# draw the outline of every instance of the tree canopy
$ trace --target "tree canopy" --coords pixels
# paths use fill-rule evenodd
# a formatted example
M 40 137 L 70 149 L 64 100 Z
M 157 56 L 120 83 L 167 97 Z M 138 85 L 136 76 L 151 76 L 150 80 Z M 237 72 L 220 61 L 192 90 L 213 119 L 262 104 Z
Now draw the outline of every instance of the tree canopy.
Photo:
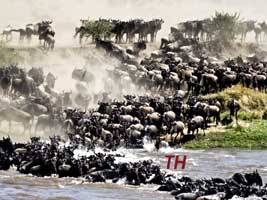
M 111 34 L 111 31 L 113 26 L 111 22 L 107 20 L 103 19 L 98 19 L 100 20 L 90 20 L 87 22 L 86 22 L 85 26 L 87 34 L 92 36 L 94 40 L 95 39 L 98 38 L 98 39 L 103 38 L 110 38 Z
M 214 39 L 217 41 L 223 42 L 224 44 L 228 44 L 234 40 L 238 32 L 239 22 L 240 22 L 238 13 L 231 14 L 222 12 L 218 12 L 216 11 L 214 16 L 211 19 L 211 29 L 214 34 Z

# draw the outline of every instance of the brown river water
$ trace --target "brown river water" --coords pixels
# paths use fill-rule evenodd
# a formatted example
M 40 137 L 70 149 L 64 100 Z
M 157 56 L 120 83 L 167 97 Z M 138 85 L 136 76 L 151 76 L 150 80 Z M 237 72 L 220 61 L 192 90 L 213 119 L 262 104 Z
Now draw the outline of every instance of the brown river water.
M 8 171 L 0 171 L 0 199 L 9 200 L 13 199 L 24 200 L 55 200 L 53 199 L 66 200 L 70 199 L 77 200 L 89 199 L 96 200 L 138 200 L 142 199 L 146 200 L 155 199 L 163 200 L 174 199 L 170 194 L 163 192 L 155 191 L 159 187 L 155 185 L 127 186 L 122 180 L 115 184 L 111 183 L 105 183 L 97 184 L 89 183 L 82 179 L 70 178 L 45 177 L 43 178 L 20 174 L 13 168 Z M 134 161 L 148 159 L 153 159 L 156 163 L 160 164 L 163 169 L 171 173 L 175 173 L 179 175 L 187 175 L 194 178 L 208 177 L 220 177 L 225 178 L 229 177 L 235 172 L 251 172 L 257 168 L 266 183 L 267 179 L 267 151 L 241 150 L 236 149 L 232 150 L 190 150 L 166 148 L 161 148 L 157 153 L 152 144 L 146 143 L 144 149 L 118 149 L 115 153 L 125 154 L 125 157 L 117 159 L 117 162 Z M 178 168 L 177 170 L 166 170 L 167 160 L 165 156 L 170 154 L 179 155 L 187 155 L 187 160 L 185 169 Z M 78 155 L 89 153 L 78 149 L 74 154 Z M 95 150 L 101 152 L 100 148 Z

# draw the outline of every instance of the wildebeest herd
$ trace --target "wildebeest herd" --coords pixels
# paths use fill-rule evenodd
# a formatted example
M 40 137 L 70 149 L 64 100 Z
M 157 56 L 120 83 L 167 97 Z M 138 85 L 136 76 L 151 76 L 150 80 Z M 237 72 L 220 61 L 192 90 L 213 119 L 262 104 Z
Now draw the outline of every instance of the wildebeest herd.
M 131 163 L 115 163 L 116 157 L 123 156 L 98 153 L 87 156 L 75 158 L 74 150 L 81 147 L 87 150 L 94 149 L 97 145 L 109 151 L 122 146 L 129 148 L 143 148 L 144 137 L 154 142 L 157 149 L 165 145 L 177 146 L 197 137 L 200 129 L 204 132 L 212 123 L 212 117 L 216 125 L 225 121 L 219 119 L 222 111 L 230 110 L 230 117 L 234 115 L 237 122 L 237 113 L 241 107 L 236 99 L 206 99 L 201 96 L 207 94 L 220 91 L 238 84 L 263 92 L 267 91 L 267 63 L 254 56 L 243 59 L 241 57 L 221 62 L 206 55 L 197 40 L 173 28 L 169 38 L 163 38 L 160 48 L 141 60 L 138 56 L 140 51 L 147 48 L 143 40 L 147 40 L 147 35 L 151 33 L 151 41 L 155 39 L 156 32 L 160 29 L 162 21 L 158 20 L 155 26 L 152 22 L 133 20 L 128 22 L 112 21 L 115 25 L 119 27 L 115 37 L 116 42 L 121 42 L 125 33 L 128 42 L 134 42 L 135 33 L 139 34 L 139 39 L 134 44 L 134 48 L 125 49 L 113 42 L 95 38 L 96 47 L 104 49 L 110 56 L 118 59 L 121 63 L 109 72 L 110 78 L 116 80 L 119 87 L 126 84 L 131 80 L 135 85 L 148 91 L 146 95 L 124 95 L 123 100 L 115 100 L 110 98 L 107 91 L 100 96 L 91 96 L 84 92 L 91 80 L 97 78 L 90 71 L 83 69 L 74 69 L 71 77 L 77 81 L 78 94 L 74 97 L 72 92 L 59 92 L 54 89 L 57 78 L 51 73 L 45 75 L 42 69 L 32 67 L 28 72 L 14 64 L 0 68 L 0 84 L 2 91 L 0 115 L 0 121 L 8 121 L 11 130 L 13 121 L 22 123 L 25 132 L 31 133 L 33 128 L 35 134 L 48 128 L 50 133 L 64 133 L 64 139 L 56 136 L 50 138 L 50 143 L 43 142 L 37 137 L 32 137 L 30 143 L 12 143 L 9 137 L 0 141 L 0 169 L 6 170 L 14 164 L 19 172 L 41 176 L 56 174 L 60 177 L 85 177 L 87 181 L 96 182 L 104 182 L 109 179 L 116 183 L 119 179 L 126 178 L 126 183 L 135 185 L 146 184 L 160 184 L 159 191 L 169 191 L 179 199 L 229 199 L 235 195 L 243 197 L 247 197 L 253 194 L 262 197 L 266 197 L 267 191 L 258 172 L 247 174 L 236 173 L 230 178 L 225 180 L 218 178 L 193 180 L 188 177 L 178 178 L 172 175 L 165 174 L 159 167 L 151 161 L 146 161 Z M 145 29 L 144 33 L 136 32 L 141 26 L 150 27 L 157 26 L 152 32 Z M 93 109 L 87 106 L 92 102 L 99 104 Z M 69 139 L 69 145 L 64 144 L 65 139 Z M 44 24 L 50 27 L 50 22 L 41 22 Z
M 203 41 L 209 41 L 213 39 L 214 35 L 214 30 L 212 29 L 211 22 L 212 18 L 205 18 L 207 19 L 199 20 L 195 20 L 178 23 L 178 25 L 174 28 L 177 28 L 185 37 L 190 38 L 198 38 Z M 265 21 L 259 22 L 255 20 L 247 20 L 245 21 L 240 21 L 237 25 L 236 37 L 240 37 L 241 42 L 245 42 L 247 38 L 247 34 L 250 33 L 254 33 L 255 39 L 256 42 L 260 42 L 267 39 L 267 25 Z
M 176 47 L 171 43 L 152 53 L 150 57 L 145 58 L 139 62 L 132 52 L 125 50 L 116 44 L 101 40 L 96 40 L 96 46 L 105 49 L 110 55 L 119 59 L 123 63 L 109 73 L 112 79 L 121 81 L 121 85 L 125 84 L 124 80 L 131 80 L 137 85 L 151 91 L 150 95 L 137 96 L 126 95 L 124 101 L 111 101 L 106 94 L 100 101 L 98 109 L 88 110 L 89 97 L 82 92 L 86 90 L 86 85 L 81 84 L 95 78 L 89 71 L 74 69 L 72 77 L 78 81 L 81 91 L 74 99 L 83 109 L 74 109 L 70 92 L 59 93 L 54 90 L 56 79 L 50 72 L 45 79 L 44 72 L 39 68 L 32 68 L 28 73 L 14 65 L 0 69 L 1 86 L 4 95 L 10 96 L 14 99 L 7 103 L 9 106 L 1 111 L 3 114 L 10 113 L 2 120 L 21 121 L 26 129 L 30 127 L 29 123 L 33 123 L 34 116 L 38 117 L 35 127 L 36 133 L 39 127 L 46 126 L 52 128 L 63 128 L 70 137 L 78 136 L 83 140 L 91 141 L 91 147 L 98 143 L 110 148 L 126 144 L 136 148 L 142 146 L 144 135 L 156 140 L 163 138 L 172 144 L 183 143 L 188 140 L 193 139 L 199 128 L 205 130 L 214 116 L 216 124 L 220 123 L 220 113 L 228 107 L 234 116 L 241 107 L 234 99 L 226 101 L 219 99 L 202 100 L 198 95 L 212 93 L 240 83 L 247 87 L 251 87 L 260 91 L 266 91 L 266 63 L 255 60 L 251 61 L 245 61 L 240 58 L 225 61 L 224 63 L 212 62 L 204 56 L 200 57 L 194 51 L 196 45 L 186 38 L 175 41 Z M 186 130 L 193 134 L 184 134 Z M 12 119 L 12 115 L 17 118 Z
M 206 129 L 213 116 L 216 120 L 217 125 L 220 121 L 220 114 L 222 110 L 228 106 L 224 103 L 214 99 L 205 102 L 196 96 L 188 96 L 188 92 L 172 86 L 170 91 L 175 92 L 165 96 L 159 95 L 146 95 L 140 96 L 126 95 L 124 101 L 111 100 L 106 92 L 101 98 L 96 98 L 94 102 L 100 101 L 97 109 L 88 109 L 86 105 L 90 98 L 86 97 L 79 93 L 73 98 L 70 92 L 58 93 L 54 89 L 56 78 L 50 73 L 45 77 L 41 68 L 33 68 L 26 72 L 14 65 L 5 68 L 1 68 L 0 73 L 1 87 L 5 96 L 1 99 L 3 106 L 0 112 L 1 116 L 1 120 L 9 121 L 10 125 L 12 121 L 21 122 L 24 126 L 24 131 L 30 131 L 31 125 L 35 125 L 35 133 L 39 130 L 49 126 L 51 132 L 62 130 L 70 137 L 73 138 L 79 137 L 82 142 L 91 141 L 90 146 L 101 145 L 110 148 L 115 148 L 122 145 L 126 145 L 134 147 L 142 147 L 143 137 L 147 136 L 154 140 L 172 134 L 168 141 L 172 144 L 183 143 L 188 140 L 193 139 L 199 128 Z M 130 69 L 124 64 L 119 69 L 115 69 L 113 73 L 114 79 L 119 79 L 124 80 L 125 73 Z M 234 104 L 234 100 L 227 103 L 232 113 L 237 112 L 240 108 L 238 104 Z M 81 109 L 71 107 L 73 104 L 72 99 L 78 103 Z M 158 90 L 156 84 L 153 88 L 148 83 L 147 90 Z M 188 125 L 188 132 L 193 134 L 184 134 L 186 125 Z M 74 69 L 73 74 L 76 74 L 77 69 Z M 80 87 L 85 87 L 78 81 Z M 169 86 L 163 85 L 167 90 Z M 129 78 L 134 79 L 134 75 Z M 86 74 L 85 70 L 82 74 Z M 171 137 L 175 134 L 175 138 Z
M 126 35 L 125 43 L 131 43 L 135 41 L 136 41 L 135 35 L 139 35 L 137 41 L 144 41 L 148 42 L 148 36 L 150 36 L 150 41 L 152 42 L 156 41 L 156 37 L 159 30 L 160 32 L 163 22 L 165 22 L 161 19 L 154 19 L 149 21 L 145 21 L 142 19 L 133 19 L 126 21 L 108 19 L 100 19 L 97 21 L 103 21 L 109 23 L 110 23 L 110 35 L 113 34 L 115 35 L 115 42 L 118 43 L 122 43 L 124 38 L 124 35 Z M 79 33 L 79 38 L 80 44 L 82 43 L 82 39 L 85 38 L 92 37 L 94 41 L 96 37 L 94 33 L 90 31 L 90 27 L 87 27 L 87 23 L 91 21 L 89 20 L 81 20 L 82 24 L 81 26 L 76 28 L 74 37 L 76 37 Z M 97 38 L 100 39 L 104 39 L 102 38 Z M 104 38 L 107 39 L 111 39 L 109 38 Z
M 49 143 L 43 142 L 39 138 L 33 137 L 29 143 L 12 143 L 11 138 L 3 138 L 0 142 L 0 170 L 8 170 L 13 164 L 20 173 L 30 173 L 37 176 L 49 176 L 56 174 L 60 177 L 83 177 L 85 182 L 104 182 L 111 179 L 114 184 L 123 178 L 126 184 L 134 185 L 147 184 L 151 184 L 158 185 L 158 191 L 167 191 L 174 195 L 176 199 L 230 199 L 235 196 L 246 197 L 253 195 L 257 195 L 259 197 L 266 198 L 267 192 L 266 185 L 263 185 L 263 180 L 257 171 L 245 174 L 235 173 L 231 178 L 225 179 L 218 178 L 200 179 L 194 180 L 187 176 L 179 177 L 169 174 L 161 170 L 160 167 L 151 160 L 147 160 L 129 163 L 125 162 L 116 162 L 116 158 L 123 156 L 119 154 L 109 154 L 109 152 L 101 153 L 92 153 L 91 155 L 75 157 L 75 150 L 80 144 L 73 141 L 68 145 L 64 145 L 59 137 L 51 137 Z
M 23 43 L 26 39 L 29 44 L 31 41 L 33 36 L 37 36 L 40 43 L 43 41 L 43 45 L 42 43 L 43 48 L 48 49 L 46 50 L 52 49 L 54 48 L 55 42 L 54 35 L 55 37 L 55 32 L 52 27 L 51 25 L 54 21 L 43 21 L 33 24 L 28 24 L 23 28 L 14 28 L 13 29 L 11 25 L 9 25 L 3 30 L 2 35 L 2 39 L 3 39 L 7 42 L 11 41 L 12 39 L 12 33 L 16 31 L 19 35 L 19 43 Z
M 81 26 L 75 28 L 74 38 L 79 35 L 79 43 L 82 44 L 84 39 L 91 37 L 93 42 L 97 39 L 106 40 L 112 40 L 113 37 L 115 43 L 130 43 L 143 41 L 148 42 L 148 35 L 151 43 L 156 41 L 157 34 L 161 29 L 164 22 L 162 19 L 153 19 L 149 21 L 146 21 L 142 19 L 132 19 L 125 21 L 120 20 L 99 18 L 98 20 L 81 19 Z M 12 38 L 12 32 L 18 32 L 20 43 L 26 39 L 30 42 L 33 35 L 38 36 L 39 40 L 44 40 L 43 46 L 47 49 L 53 49 L 55 42 L 54 35 L 55 37 L 55 31 L 51 28 L 52 21 L 44 21 L 34 24 L 27 24 L 25 28 L 14 29 L 9 25 L 2 31 L 2 38 L 9 42 Z M 214 30 L 212 23 L 212 18 L 208 18 L 201 20 L 195 20 L 182 22 L 178 23 L 176 27 L 172 27 L 172 29 L 178 31 L 185 38 L 189 38 L 204 41 L 212 41 L 217 30 Z M 267 26 L 265 21 L 259 22 L 255 20 L 249 20 L 245 21 L 239 21 L 235 24 L 236 30 L 233 37 L 240 37 L 241 42 L 246 42 L 247 34 L 253 32 L 255 35 L 255 39 L 257 43 L 263 41 L 267 36 Z M 94 23 L 95 24 L 90 26 L 90 23 Z

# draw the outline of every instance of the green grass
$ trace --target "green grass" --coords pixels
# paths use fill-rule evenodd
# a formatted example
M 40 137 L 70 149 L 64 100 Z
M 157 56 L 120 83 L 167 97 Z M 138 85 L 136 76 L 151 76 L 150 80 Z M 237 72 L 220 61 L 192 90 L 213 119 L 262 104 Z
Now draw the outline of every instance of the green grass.
M 254 111 L 256 110 L 249 112 L 240 111 L 238 114 L 238 119 L 251 121 L 257 119 L 262 119 L 263 113 L 263 111 Z
M 231 148 L 254 149 L 267 149 L 267 121 L 263 120 L 253 120 L 249 122 L 249 127 L 245 127 L 237 125 L 238 126 L 230 126 L 226 128 L 223 132 L 210 132 L 204 137 L 202 136 L 193 141 L 191 141 L 184 145 L 185 148 L 192 149 L 200 149 L 223 148 Z
M 217 131 L 215 129 L 207 133 L 205 137 L 202 136 L 193 141 L 191 141 L 184 145 L 185 148 L 196 149 L 224 148 L 233 148 L 256 149 L 267 149 L 267 93 L 259 92 L 253 89 L 245 88 L 240 85 L 237 85 L 233 87 L 226 89 L 221 92 L 207 95 L 202 98 L 207 99 L 214 98 L 223 100 L 223 111 L 224 111 L 221 115 L 221 119 L 224 119 L 225 117 L 229 117 L 229 111 L 227 107 L 227 103 L 230 99 L 234 98 L 241 104 L 241 109 L 238 113 L 238 118 L 240 122 L 239 126 L 234 123 L 221 129 Z

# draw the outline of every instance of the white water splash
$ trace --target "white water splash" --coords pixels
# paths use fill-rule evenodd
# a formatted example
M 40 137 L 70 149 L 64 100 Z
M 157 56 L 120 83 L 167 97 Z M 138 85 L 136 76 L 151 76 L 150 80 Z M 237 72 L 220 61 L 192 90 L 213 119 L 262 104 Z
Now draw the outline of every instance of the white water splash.
M 143 147 L 147 152 L 151 152 L 155 150 L 155 145 L 153 141 L 149 140 L 149 139 L 146 135 L 143 139 L 143 145 L 144 143 Z
M 250 196 L 245 198 L 241 197 L 235 195 L 235 196 L 232 197 L 231 200 L 262 200 L 262 198 L 257 196 Z

